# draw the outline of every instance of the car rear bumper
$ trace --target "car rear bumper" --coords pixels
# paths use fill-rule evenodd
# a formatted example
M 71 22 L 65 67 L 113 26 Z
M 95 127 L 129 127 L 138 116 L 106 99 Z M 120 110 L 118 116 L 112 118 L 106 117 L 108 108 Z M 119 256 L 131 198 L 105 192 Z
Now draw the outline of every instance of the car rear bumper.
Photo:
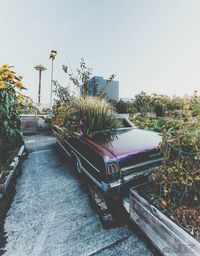
M 151 174 L 152 170 L 150 169 L 143 171 L 133 174 L 126 176 L 124 178 L 108 184 L 104 184 L 101 188 L 106 196 L 112 197 L 121 197 L 127 194 L 132 187 L 137 187 L 151 182 L 152 180 Z

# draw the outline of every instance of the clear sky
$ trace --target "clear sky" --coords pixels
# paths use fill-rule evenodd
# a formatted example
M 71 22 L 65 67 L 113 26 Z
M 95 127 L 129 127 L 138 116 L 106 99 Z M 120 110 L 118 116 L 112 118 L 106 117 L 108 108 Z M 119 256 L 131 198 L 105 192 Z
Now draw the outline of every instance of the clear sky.
M 43 72 L 42 79 L 42 103 L 49 103 L 50 91 L 50 78 L 51 64 L 48 57 L 52 48 L 59 52 L 55 61 L 54 78 L 64 85 L 69 85 L 66 75 L 62 70 L 62 64 L 68 64 L 68 59 L 74 71 L 78 65 L 81 57 L 85 58 L 87 65 L 93 68 L 94 75 L 100 75 L 107 78 L 110 74 L 116 74 L 116 78 L 120 83 L 120 97 L 132 97 L 141 90 L 151 93 L 162 93 L 171 95 L 175 94 L 179 95 L 192 94 L 195 89 L 200 92 L 200 0 L 56 0 L 0 0 L 1 8 L 0 22 L 1 26 L 0 49 L 1 64 L 7 63 L 14 65 L 17 72 L 23 76 L 25 85 L 29 89 L 28 93 L 35 101 L 37 96 L 38 80 L 38 73 L 32 68 L 39 63 L 47 67 L 47 71 Z

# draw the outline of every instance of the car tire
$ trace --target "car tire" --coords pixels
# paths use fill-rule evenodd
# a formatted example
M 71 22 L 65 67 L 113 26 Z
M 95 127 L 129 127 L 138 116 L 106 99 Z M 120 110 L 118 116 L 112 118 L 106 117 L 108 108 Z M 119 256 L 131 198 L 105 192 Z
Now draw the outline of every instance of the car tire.
M 88 181 L 87 183 L 88 187 L 88 192 L 91 203 L 92 208 L 96 211 L 99 216 L 100 220 L 102 224 L 105 229 L 112 228 L 117 226 L 110 209 L 110 201 L 94 184 Z

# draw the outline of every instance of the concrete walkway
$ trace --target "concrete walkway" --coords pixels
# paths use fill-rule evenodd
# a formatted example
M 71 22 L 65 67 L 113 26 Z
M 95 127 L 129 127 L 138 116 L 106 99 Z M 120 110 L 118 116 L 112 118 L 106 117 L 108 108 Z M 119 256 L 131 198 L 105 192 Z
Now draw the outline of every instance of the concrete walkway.
M 107 230 L 103 229 L 98 217 L 92 210 L 84 186 L 73 174 L 68 163 L 61 158 L 59 151 L 56 150 L 55 138 L 47 134 L 41 134 L 27 137 L 26 146 L 30 153 L 28 158 L 23 162 L 22 167 L 23 171 L 17 182 L 17 189 L 15 198 L 9 211 L 5 223 L 5 229 L 8 237 L 4 255 L 7 256 L 60 256 L 105 255 L 148 256 L 153 255 L 142 241 L 126 227 L 115 228 Z

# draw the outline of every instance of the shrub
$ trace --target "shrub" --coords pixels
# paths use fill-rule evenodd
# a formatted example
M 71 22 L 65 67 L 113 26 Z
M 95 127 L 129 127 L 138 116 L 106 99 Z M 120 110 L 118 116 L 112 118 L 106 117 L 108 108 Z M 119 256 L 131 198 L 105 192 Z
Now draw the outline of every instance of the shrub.
M 200 122 L 190 122 L 181 120 L 183 121 L 177 122 L 171 122 L 163 132 L 163 138 L 161 146 L 162 151 L 164 156 L 164 160 L 163 165 L 159 172 L 154 172 L 154 178 L 156 183 L 160 188 L 160 192 L 163 198 L 173 203 L 180 205 L 184 203 L 190 206 L 198 205 L 200 202 L 200 192 L 198 188 L 200 187 Z
M 55 125 L 62 126 L 64 123 L 66 118 L 71 115 L 71 103 L 74 99 L 74 95 L 70 93 L 69 88 L 61 85 L 56 81 L 55 80 L 54 85 L 55 89 L 54 90 L 56 97 L 54 100 L 53 111 L 53 116 L 49 116 L 48 120 L 45 121 L 47 121 L 49 125 Z
M 148 120 L 147 118 L 140 115 L 138 115 L 134 117 L 129 117 L 130 121 L 132 121 L 137 128 L 142 129 L 146 129 L 147 127 Z
M 91 137 L 95 133 L 99 131 L 107 137 L 111 136 L 116 134 L 116 130 L 120 125 L 118 121 L 113 117 L 113 111 L 112 107 L 105 99 L 96 97 L 80 97 L 82 98 L 72 100 L 71 102 L 65 110 L 66 115 L 63 124 L 65 127 L 72 131 L 80 131 L 81 134 L 87 137 Z
M 23 101 L 24 97 L 20 92 L 24 87 L 21 81 L 22 78 L 16 75 L 14 71 L 12 71 L 11 67 L 7 65 L 3 65 L 0 69 L 0 162 L 5 160 L 9 150 L 14 147 L 21 142 L 22 137 L 20 131 L 21 126 L 19 113 L 18 108 L 20 103 Z

